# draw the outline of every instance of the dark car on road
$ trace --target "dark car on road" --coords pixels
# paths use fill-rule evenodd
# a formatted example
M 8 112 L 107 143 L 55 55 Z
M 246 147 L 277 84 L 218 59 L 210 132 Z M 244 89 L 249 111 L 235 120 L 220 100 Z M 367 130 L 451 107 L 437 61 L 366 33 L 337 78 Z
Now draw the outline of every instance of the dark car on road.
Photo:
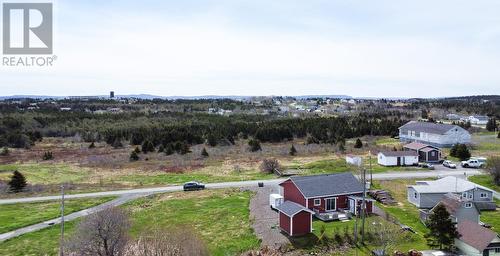
M 184 191 L 199 190 L 205 189 L 205 185 L 202 183 L 195 181 L 192 181 L 188 182 L 183 185 L 183 189 Z

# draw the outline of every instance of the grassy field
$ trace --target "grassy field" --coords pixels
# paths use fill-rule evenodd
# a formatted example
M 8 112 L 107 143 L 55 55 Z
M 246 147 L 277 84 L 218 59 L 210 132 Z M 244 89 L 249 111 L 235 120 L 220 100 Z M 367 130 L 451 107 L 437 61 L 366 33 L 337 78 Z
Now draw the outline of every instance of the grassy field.
M 292 165 L 287 167 L 292 168 L 296 168 L 302 170 L 301 174 L 311 175 L 312 174 L 338 173 L 343 172 L 351 172 L 355 173 L 359 171 L 358 167 L 351 165 L 347 164 L 344 158 L 335 157 L 335 158 L 328 159 L 315 161 L 300 165 Z M 371 156 L 371 169 L 373 173 L 393 172 L 404 171 L 418 171 L 427 170 L 422 168 L 414 167 L 390 167 L 378 165 L 376 156 Z M 367 155 L 363 156 L 363 166 L 368 172 L 370 169 L 370 161 Z
M 88 168 L 81 168 L 71 165 L 59 163 L 28 163 L 24 164 L 8 164 L 0 165 L 0 180 L 9 180 L 13 170 L 19 170 L 27 179 L 29 183 L 36 184 L 57 184 L 65 182 L 71 182 L 75 183 L 88 181 L 88 180 L 92 175 L 93 171 Z
M 122 206 L 130 210 L 132 223 L 131 234 L 133 238 L 142 232 L 154 227 L 164 228 L 177 225 L 188 226 L 197 232 L 205 241 L 212 255 L 238 255 L 242 252 L 259 247 L 260 242 L 254 234 L 250 224 L 249 211 L 249 201 L 252 193 L 247 191 L 243 192 L 238 190 L 206 190 L 206 191 L 170 193 L 158 195 L 151 198 L 145 198 L 139 199 Z M 59 227 L 55 226 L 50 228 L 24 235 L 2 243 L 0 247 L 0 255 L 56 255 L 58 246 Z M 74 230 L 75 222 L 70 222 L 66 227 L 68 235 Z M 18 249 L 22 247 L 22 252 Z
M 177 193 L 160 195 L 150 199 L 140 199 L 126 205 L 125 206 L 133 211 L 133 223 L 132 233 L 137 234 L 155 226 L 164 227 L 179 225 L 188 225 L 198 232 L 207 243 L 207 244 L 212 255 L 234 255 L 259 246 L 260 242 L 254 234 L 250 224 L 249 213 L 249 204 L 251 192 L 241 192 L 238 190 L 208 190 L 189 193 Z
M 483 186 L 494 190 L 498 192 L 500 192 L 500 186 L 495 184 L 494 183 L 491 176 L 489 175 L 477 175 L 467 178 L 471 181 L 478 184 Z
M 392 195 L 397 202 L 397 205 L 384 205 L 377 203 L 378 206 L 389 214 L 395 217 L 402 223 L 410 227 L 414 230 L 420 235 L 426 234 L 427 229 L 419 219 L 419 213 L 417 208 L 406 200 L 406 191 L 407 185 L 415 184 L 415 180 L 392 180 L 390 181 L 379 181 L 374 184 L 374 188 L 384 189 L 390 191 Z
M 60 225 L 55 225 L 46 229 L 45 229 L 30 233 L 21 236 L 1 243 L 0 246 L 0 255 L 11 256 L 58 255 L 60 242 L 59 244 L 60 231 L 61 229 Z M 74 231 L 77 221 L 65 222 L 65 234 L 69 234 Z
M 313 241 L 317 241 L 320 236 L 321 238 L 321 231 L 324 227 L 326 238 L 333 239 L 335 234 L 339 234 L 344 237 L 345 231 L 353 237 L 355 226 L 355 220 L 351 219 L 350 221 L 344 222 L 339 221 L 325 222 L 314 219 L 313 222 L 313 234 L 306 236 L 292 239 L 292 243 L 295 247 L 314 254 L 316 249 Z M 407 251 L 411 249 L 423 250 L 428 248 L 425 240 L 422 236 L 402 231 L 399 241 L 393 241 L 391 250 Z M 394 225 L 379 217 L 375 216 L 366 217 L 365 226 L 365 233 L 375 233 L 379 224 L 388 225 Z M 372 250 L 380 246 L 376 244 L 367 242 L 363 246 L 355 247 L 347 251 L 342 255 L 370 255 Z M 358 230 L 360 230 L 361 225 L 361 221 L 359 218 L 358 225 Z
M 68 163 L 56 163 L 52 164 L 44 163 L 18 163 L 12 164 L 0 165 L 0 180 L 7 181 L 11 178 L 13 170 L 19 170 L 26 178 L 28 183 L 34 185 L 42 185 L 47 186 L 46 190 L 36 194 L 54 193 L 54 189 L 48 187 L 64 183 L 72 183 L 69 193 L 98 191 L 102 190 L 119 189 L 136 187 L 166 185 L 179 185 L 192 180 L 208 183 L 215 182 L 266 179 L 271 179 L 277 177 L 273 174 L 265 174 L 256 168 L 245 166 L 235 169 L 231 166 L 216 163 L 196 170 L 179 173 L 174 173 L 162 171 L 146 171 L 126 169 L 122 170 L 103 170 L 86 167 L 81 167 Z M 17 194 L 8 194 L 2 195 L 10 197 L 22 196 L 27 193 L 21 193 Z
M 25 203 L 1 205 L 0 218 L 0 233 L 3 233 L 51 219 L 56 218 L 60 216 L 60 201 L 51 201 L 49 202 Z M 113 197 L 105 197 L 103 198 L 79 199 L 74 199 L 65 201 L 65 214 L 67 214 L 98 205 L 113 199 Z

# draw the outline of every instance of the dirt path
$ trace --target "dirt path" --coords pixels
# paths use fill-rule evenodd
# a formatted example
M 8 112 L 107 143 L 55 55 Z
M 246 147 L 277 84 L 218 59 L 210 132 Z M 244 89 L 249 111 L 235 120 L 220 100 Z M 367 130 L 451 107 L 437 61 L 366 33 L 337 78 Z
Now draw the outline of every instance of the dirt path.
M 280 232 L 279 225 L 279 217 L 278 213 L 270 208 L 269 203 L 269 193 L 278 193 L 278 185 L 270 185 L 262 188 L 252 188 L 251 190 L 256 192 L 256 195 L 250 200 L 250 216 L 253 221 L 252 224 L 255 234 L 262 240 L 261 246 L 267 246 L 274 249 L 279 249 L 283 245 L 291 243 L 286 236 Z

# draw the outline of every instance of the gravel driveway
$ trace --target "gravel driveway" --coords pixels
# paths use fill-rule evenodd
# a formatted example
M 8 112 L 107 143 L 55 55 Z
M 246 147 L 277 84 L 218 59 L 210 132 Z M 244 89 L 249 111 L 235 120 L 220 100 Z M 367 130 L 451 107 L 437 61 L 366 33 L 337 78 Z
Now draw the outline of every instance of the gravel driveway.
M 254 231 L 258 238 L 260 238 L 262 242 L 262 247 L 267 246 L 274 249 L 279 249 L 283 245 L 291 243 L 286 236 L 282 234 L 279 228 L 279 214 L 270 208 L 269 203 L 269 194 L 274 193 L 278 193 L 279 189 L 277 185 L 268 185 L 260 188 L 251 188 L 251 190 L 256 192 L 256 195 L 251 198 L 250 205 L 250 216 L 253 221 L 252 224 Z

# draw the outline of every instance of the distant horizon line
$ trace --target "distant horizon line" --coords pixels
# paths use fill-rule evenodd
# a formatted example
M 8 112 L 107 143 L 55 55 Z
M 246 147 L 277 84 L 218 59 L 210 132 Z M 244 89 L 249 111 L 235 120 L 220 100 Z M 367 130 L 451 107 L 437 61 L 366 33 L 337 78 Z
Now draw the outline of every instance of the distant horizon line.
M 452 98 L 473 97 L 500 96 L 495 94 L 489 95 L 466 95 L 456 96 L 434 97 L 400 97 L 396 96 L 388 97 L 366 96 L 355 96 L 340 94 L 315 94 L 293 95 L 219 95 L 215 94 L 211 95 L 199 95 L 195 96 L 177 95 L 169 96 L 150 94 L 145 93 L 137 94 L 115 94 L 114 98 L 130 98 L 153 99 L 226 99 L 242 99 L 256 97 L 275 97 L 306 98 L 328 98 L 351 99 L 437 99 Z M 4 100 L 7 99 L 26 98 L 35 99 L 48 99 L 52 98 L 56 99 L 67 98 L 83 98 L 87 97 L 102 98 L 110 98 L 110 94 L 88 95 L 48 95 L 26 94 L 20 94 L 18 95 L 0 95 L 0 99 Z

